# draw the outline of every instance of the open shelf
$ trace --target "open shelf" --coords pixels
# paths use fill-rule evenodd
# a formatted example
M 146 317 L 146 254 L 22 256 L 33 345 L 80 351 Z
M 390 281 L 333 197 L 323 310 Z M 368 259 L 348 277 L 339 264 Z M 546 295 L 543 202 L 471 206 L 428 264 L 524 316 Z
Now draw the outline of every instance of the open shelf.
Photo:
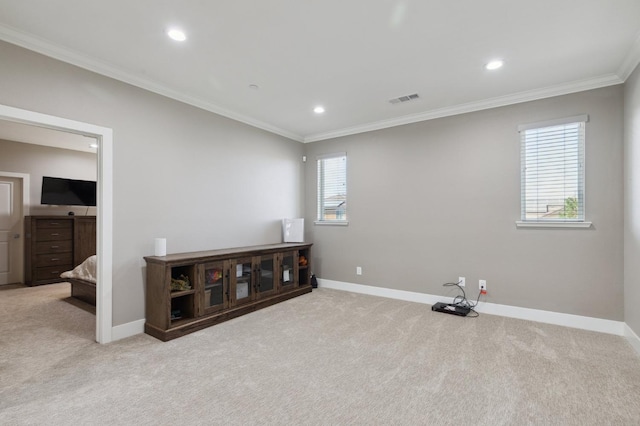
M 270 245 L 145 257 L 147 264 L 145 332 L 164 341 L 169 340 L 306 293 L 311 291 L 308 265 L 300 266 L 298 262 L 300 253 L 309 259 L 311 244 L 297 243 L 282 243 Z M 189 289 L 174 280 L 188 281 Z
M 172 297 L 171 302 L 171 312 L 170 310 L 171 318 L 170 316 L 172 326 L 175 326 L 179 321 L 194 318 L 194 298 L 195 292 L 191 291 L 189 292 L 183 292 L 186 294 L 175 297 Z

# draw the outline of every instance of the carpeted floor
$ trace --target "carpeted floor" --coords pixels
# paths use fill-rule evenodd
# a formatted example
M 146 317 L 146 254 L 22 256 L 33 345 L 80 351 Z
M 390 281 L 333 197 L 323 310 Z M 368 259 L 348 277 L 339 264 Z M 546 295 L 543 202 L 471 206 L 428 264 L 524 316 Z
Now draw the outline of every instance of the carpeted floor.
M 323 289 L 166 343 L 143 334 L 107 345 L 93 344 L 95 317 L 63 300 L 69 295 L 68 283 L 40 287 L 0 290 L 0 424 L 146 425 L 351 424 L 392 424 L 565 425 L 640 424 L 640 359 L 623 337 L 487 315 L 472 320 L 435 313 L 426 305 Z

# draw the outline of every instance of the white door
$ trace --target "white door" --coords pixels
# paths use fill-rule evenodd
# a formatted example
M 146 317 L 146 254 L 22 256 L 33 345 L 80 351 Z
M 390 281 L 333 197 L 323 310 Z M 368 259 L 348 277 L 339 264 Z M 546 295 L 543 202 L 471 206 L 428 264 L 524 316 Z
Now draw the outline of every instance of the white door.
M 0 285 L 21 282 L 23 276 L 22 271 L 23 264 L 22 247 L 23 204 L 22 197 L 22 179 L 18 178 L 0 176 Z

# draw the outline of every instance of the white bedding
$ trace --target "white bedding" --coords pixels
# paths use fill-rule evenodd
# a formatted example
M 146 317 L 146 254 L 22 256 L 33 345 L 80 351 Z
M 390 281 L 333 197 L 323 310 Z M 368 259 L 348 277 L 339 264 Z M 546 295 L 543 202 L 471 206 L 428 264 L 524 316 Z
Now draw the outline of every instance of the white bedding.
M 95 284 L 96 282 L 96 255 L 91 255 L 93 256 L 88 257 L 85 261 L 72 270 L 64 272 L 60 275 L 62 278 L 66 278 L 79 279 L 91 282 Z

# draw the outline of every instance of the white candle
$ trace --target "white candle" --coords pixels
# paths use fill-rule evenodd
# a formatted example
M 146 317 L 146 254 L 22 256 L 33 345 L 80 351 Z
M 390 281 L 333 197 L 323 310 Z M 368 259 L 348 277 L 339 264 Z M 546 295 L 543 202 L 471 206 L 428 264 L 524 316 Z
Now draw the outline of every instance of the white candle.
M 156 238 L 155 241 L 155 256 L 166 256 L 166 238 Z

